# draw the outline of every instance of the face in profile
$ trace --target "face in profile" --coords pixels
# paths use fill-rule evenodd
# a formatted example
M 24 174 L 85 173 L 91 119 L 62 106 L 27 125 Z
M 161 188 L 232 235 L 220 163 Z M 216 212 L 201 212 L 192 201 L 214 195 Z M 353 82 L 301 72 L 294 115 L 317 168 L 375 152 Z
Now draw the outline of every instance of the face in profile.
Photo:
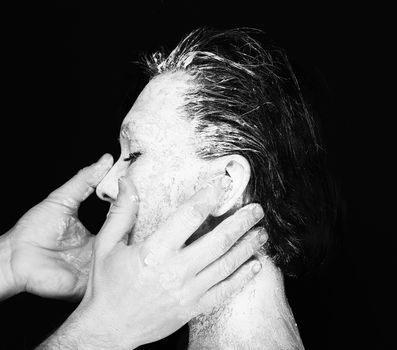
M 181 108 L 184 94 L 188 84 L 186 75 L 182 73 L 171 73 L 158 76 L 149 82 L 143 90 L 122 123 L 120 135 L 121 154 L 118 160 L 96 189 L 99 197 L 110 202 L 115 201 L 117 197 L 118 187 L 118 179 L 123 176 L 127 176 L 132 179 L 136 187 L 140 199 L 138 217 L 131 236 L 133 242 L 140 241 L 155 231 L 160 224 L 182 203 L 201 187 L 211 174 L 211 162 L 200 159 L 195 155 L 196 143 L 196 138 L 190 121 L 183 117 Z
M 251 36 L 251 31 L 236 29 L 221 31 L 201 29 L 188 34 L 168 56 L 158 51 L 146 59 L 148 72 L 153 78 L 144 89 L 123 122 L 120 136 L 121 156 L 98 187 L 97 192 L 100 197 L 111 202 L 117 198 L 118 180 L 121 176 L 129 176 L 136 185 L 140 201 L 138 216 L 131 240 L 139 241 L 154 232 L 176 208 L 212 178 L 222 174 L 230 176 L 232 183 L 226 195 L 207 219 L 204 226 L 190 240 L 196 239 L 243 205 L 253 202 L 260 204 L 266 213 L 261 223 L 270 234 L 265 253 L 283 270 L 293 275 L 299 273 L 300 267 L 308 264 L 313 252 L 305 247 L 324 247 L 330 234 L 329 225 L 334 219 L 334 186 L 329 187 L 329 179 L 325 166 L 325 155 L 313 116 L 305 101 L 289 62 L 283 51 L 263 45 Z

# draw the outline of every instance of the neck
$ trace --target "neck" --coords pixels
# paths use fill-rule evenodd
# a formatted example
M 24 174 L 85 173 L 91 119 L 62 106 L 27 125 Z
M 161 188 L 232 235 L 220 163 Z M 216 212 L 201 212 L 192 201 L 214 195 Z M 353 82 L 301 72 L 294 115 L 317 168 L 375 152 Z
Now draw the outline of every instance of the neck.
M 291 310 L 286 297 L 282 272 L 265 256 L 258 257 L 262 264 L 262 268 L 258 275 L 238 294 L 224 304 L 213 310 L 211 314 L 201 315 L 190 321 L 189 350 L 196 350 L 200 349 L 213 350 L 220 349 L 224 350 L 241 349 L 303 349 L 303 345 Z

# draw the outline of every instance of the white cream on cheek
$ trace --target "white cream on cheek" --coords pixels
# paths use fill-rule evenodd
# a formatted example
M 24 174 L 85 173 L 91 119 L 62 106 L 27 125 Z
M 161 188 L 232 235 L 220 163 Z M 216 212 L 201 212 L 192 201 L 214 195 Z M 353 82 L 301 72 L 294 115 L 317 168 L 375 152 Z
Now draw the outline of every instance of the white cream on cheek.
M 207 172 L 208 163 L 197 158 L 195 154 L 195 137 L 193 127 L 188 120 L 181 116 L 180 106 L 183 102 L 183 92 L 187 89 L 186 76 L 177 74 L 157 77 L 147 85 L 128 114 L 123 124 L 128 125 L 137 141 L 131 140 L 130 149 L 124 153 L 140 151 L 142 154 L 130 167 L 126 176 L 131 176 L 137 189 L 140 200 L 139 210 L 136 223 L 132 233 L 132 242 L 143 240 L 157 229 L 161 223 L 165 221 L 172 212 L 198 189 L 198 184 Z
M 200 162 L 191 161 L 190 159 L 186 158 L 175 164 L 160 162 L 148 162 L 145 164 L 137 165 L 132 174 L 140 199 L 139 211 L 136 224 L 133 231 L 133 242 L 141 241 L 154 232 L 169 216 L 172 213 L 194 193 L 200 178 L 206 169 L 206 166 Z

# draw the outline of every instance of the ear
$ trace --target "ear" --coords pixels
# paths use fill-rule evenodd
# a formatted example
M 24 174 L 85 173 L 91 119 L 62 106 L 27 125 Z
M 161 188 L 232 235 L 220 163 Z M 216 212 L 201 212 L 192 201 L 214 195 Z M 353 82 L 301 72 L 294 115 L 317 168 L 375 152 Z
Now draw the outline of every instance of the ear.
M 251 174 L 250 165 L 246 158 L 240 155 L 229 155 L 231 156 L 225 156 L 217 159 L 213 162 L 214 169 L 218 174 L 221 172 L 230 177 L 232 181 L 230 186 L 222 200 L 217 207 L 211 214 L 216 217 L 224 214 L 236 205 L 242 205 L 243 196 L 249 181 Z

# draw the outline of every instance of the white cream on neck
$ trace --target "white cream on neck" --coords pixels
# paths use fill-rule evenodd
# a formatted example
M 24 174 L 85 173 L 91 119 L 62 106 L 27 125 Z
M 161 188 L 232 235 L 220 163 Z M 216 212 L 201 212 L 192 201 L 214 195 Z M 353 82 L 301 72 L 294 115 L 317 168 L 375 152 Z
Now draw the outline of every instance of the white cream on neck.
M 217 349 L 222 350 L 236 349 L 240 350 L 295 349 L 304 349 L 294 317 L 287 300 L 284 288 L 283 274 L 268 257 L 263 255 L 259 257 L 262 264 L 262 269 L 259 273 L 242 291 L 216 310 L 210 315 L 200 316 L 190 322 L 189 350 L 196 350 L 200 349 L 213 350 Z

